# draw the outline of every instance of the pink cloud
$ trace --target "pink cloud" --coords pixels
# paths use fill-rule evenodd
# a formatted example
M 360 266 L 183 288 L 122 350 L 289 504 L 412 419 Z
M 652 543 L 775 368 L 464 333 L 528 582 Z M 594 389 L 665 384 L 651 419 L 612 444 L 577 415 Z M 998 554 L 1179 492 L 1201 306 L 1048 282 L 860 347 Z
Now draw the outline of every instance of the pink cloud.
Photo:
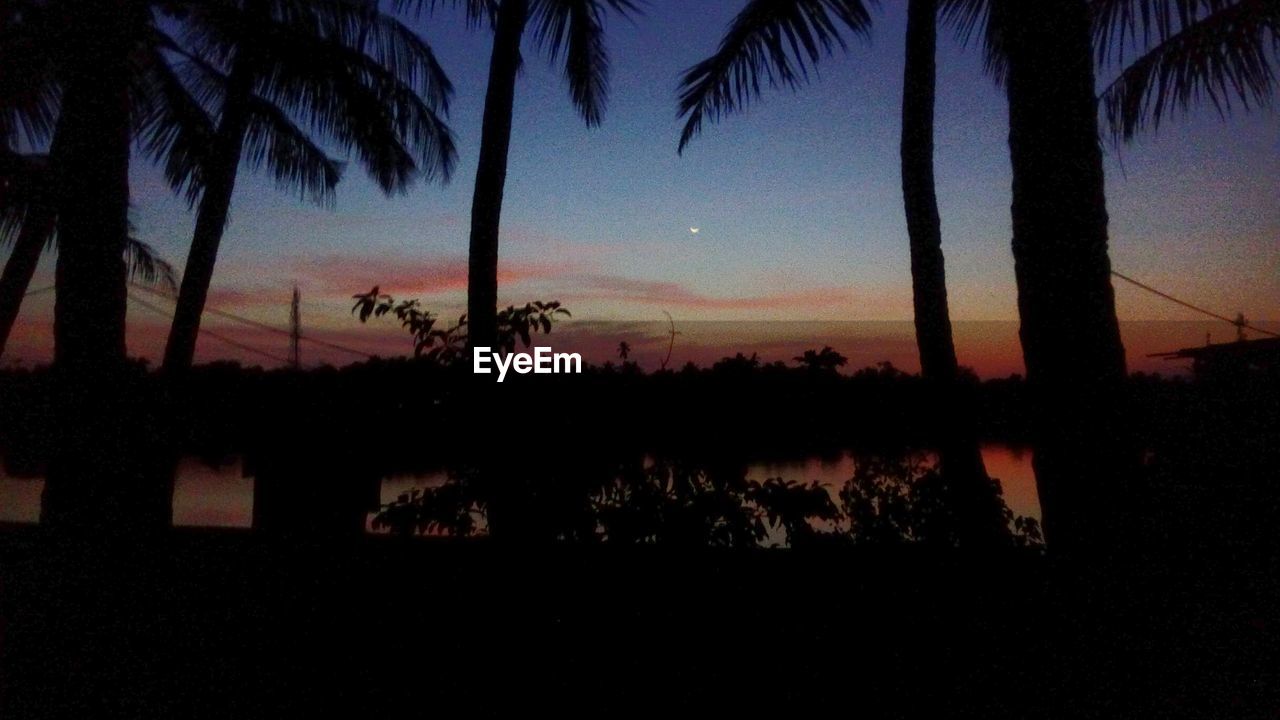
M 423 260 L 416 260 L 400 257 L 368 257 L 332 255 L 298 263 L 295 268 L 310 281 L 310 290 L 325 295 L 341 295 L 346 296 L 365 291 L 376 285 L 384 292 L 392 294 L 416 294 L 429 295 L 466 289 L 468 269 L 466 257 L 447 257 Z M 561 277 L 570 269 L 563 265 L 540 263 L 502 263 L 499 268 L 498 284 L 503 285 L 529 280 Z
M 575 278 L 574 285 L 582 289 L 563 294 L 564 299 L 588 301 L 593 300 L 615 300 L 654 306 L 720 310 L 807 309 L 826 308 L 851 303 L 854 297 L 849 290 L 842 288 L 818 288 L 802 291 L 748 296 L 726 297 L 703 294 L 675 282 L 643 280 L 610 275 L 591 275 Z

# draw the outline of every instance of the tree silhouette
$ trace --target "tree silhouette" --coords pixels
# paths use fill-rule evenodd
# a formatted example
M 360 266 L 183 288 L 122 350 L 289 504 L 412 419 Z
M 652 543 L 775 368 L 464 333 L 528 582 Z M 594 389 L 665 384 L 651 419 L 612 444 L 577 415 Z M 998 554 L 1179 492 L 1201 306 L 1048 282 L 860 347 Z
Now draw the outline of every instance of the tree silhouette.
M 553 63 L 564 60 L 563 72 L 573 104 L 589 128 L 601 123 L 608 95 L 609 59 L 604 39 L 606 11 L 613 11 L 624 17 L 638 10 L 631 0 L 457 0 L 451 4 L 463 6 L 471 23 L 489 23 L 494 35 L 483 116 L 480 152 L 472 204 L 468 280 L 469 341 L 472 346 L 495 347 L 498 331 L 497 300 L 500 224 L 512 125 L 516 79 L 522 62 L 521 46 L 528 31 L 532 31 L 534 41 Z M 437 4 L 432 0 L 398 0 L 397 7 L 429 10 Z
M 64 95 L 63 81 L 68 70 L 67 54 L 78 50 L 68 46 L 68 29 L 64 14 L 75 10 L 64 3 L 17 1 L 6 4 L 0 20 L 3 24 L 2 48 L 6 58 L 13 58 L 15 70 L 0 80 L 0 145 L 3 149 L 4 187 L 0 190 L 1 238 L 14 244 L 0 287 L 0 349 L 5 344 L 42 251 L 55 237 L 57 214 L 55 151 L 55 132 Z M 173 41 L 158 27 L 152 26 L 138 34 L 129 50 L 130 100 L 132 134 L 138 139 L 156 135 L 169 138 L 177 145 L 193 143 L 208 133 L 208 120 L 172 73 L 161 49 Z M 149 249 L 130 238 L 125 241 L 125 264 L 131 276 L 147 281 L 148 269 L 165 270 L 146 255 Z M 49 148 L 46 153 L 18 153 L 11 148 Z
M 419 176 L 448 179 L 457 156 L 451 133 L 438 113 L 446 113 L 453 87 L 428 46 L 407 27 L 378 9 L 378 2 L 343 0 L 264 0 L 244 5 L 220 2 L 196 6 L 185 16 L 182 57 L 186 79 L 206 105 L 217 106 L 218 127 L 205 145 L 185 154 L 170 152 L 167 170 L 172 182 L 188 186 L 188 198 L 199 205 L 193 240 L 165 353 L 164 368 L 181 372 L 192 363 L 201 319 L 240 166 L 265 169 L 282 189 L 293 189 L 319 203 L 330 202 L 343 165 L 325 154 L 321 140 L 355 152 L 367 171 L 385 193 L 402 192 Z
M 52 190 L 48 155 L 22 155 L 5 151 L 0 154 L 0 176 L 6 188 L 0 196 L 0 246 L 12 242 L 13 249 L 0 277 L 0 356 L 1 358 L 42 252 L 56 244 L 56 222 L 48 201 Z M 177 290 L 177 273 L 151 246 L 131 235 L 126 242 L 125 259 L 129 279 L 173 293 Z
M 54 410 L 63 420 L 58 429 L 61 451 L 49 466 L 41 520 L 57 526 L 103 527 L 120 532 L 146 522 L 140 492 L 144 483 L 130 457 L 139 452 L 142 429 L 122 420 L 121 414 L 130 404 L 125 351 L 126 277 L 124 254 L 128 236 L 129 160 L 134 121 L 131 97 L 137 48 L 158 30 L 150 3 L 122 0 L 88 0 L 84 2 L 29 3 L 11 19 L 14 35 L 25 35 L 34 53 L 20 62 L 34 66 L 31 77 L 56 81 L 59 100 L 52 160 L 58 183 L 53 199 L 59 238 L 54 329 L 55 367 L 60 379 Z M 32 102 L 18 111 L 41 122 L 25 124 L 47 134 L 52 128 L 45 104 Z M 45 90 L 36 90 L 29 95 L 43 98 Z
M 948 429 L 940 438 L 943 471 L 968 480 L 977 489 L 986 482 L 986 472 L 971 419 L 972 409 L 963 396 L 948 307 L 940 222 L 934 176 L 934 111 L 936 88 L 936 41 L 940 8 L 938 0 L 910 0 L 907 6 L 906 60 L 902 109 L 901 176 L 910 250 L 916 338 L 923 376 L 936 387 Z M 858 0 L 753 0 L 737 15 L 716 53 L 684 73 L 679 108 L 686 120 L 679 147 L 682 152 L 707 119 L 713 120 L 742 109 L 760 94 L 761 84 L 794 89 L 807 82 L 810 68 L 836 48 L 847 48 L 843 31 L 867 37 L 872 21 L 867 4 Z
M 812 371 L 832 373 L 837 372 L 839 368 L 847 365 L 848 359 L 828 346 L 824 346 L 820 351 L 807 350 L 800 356 L 793 358 L 798 364 Z
M 1137 473 L 1137 458 L 1121 418 L 1127 364 L 1116 315 L 1108 251 L 1108 220 L 1095 88 L 1093 35 L 1095 19 L 1128 0 L 1046 0 L 1032 4 L 1000 0 L 953 0 L 947 13 L 965 35 L 982 34 L 988 71 L 1007 88 L 1010 123 L 1009 142 L 1013 174 L 1013 247 L 1024 360 L 1037 408 L 1034 419 L 1036 442 L 1035 468 L 1046 533 L 1051 546 L 1066 550 L 1104 546 L 1120 521 L 1117 504 L 1102 505 L 1096 499 L 1127 487 Z M 1160 2 L 1142 3 L 1149 10 Z
M 27 231 L 19 235 L 11 288 L 29 281 L 27 268 L 50 228 L 57 227 L 59 252 L 56 272 L 55 365 L 63 378 L 54 411 L 67 414 L 58 431 L 67 449 L 50 466 L 45 490 L 44 519 L 53 524 L 131 527 L 154 524 L 168 516 L 168 498 L 163 486 L 149 496 L 153 472 L 144 468 L 156 442 L 142 422 L 123 421 L 130 414 L 149 415 L 132 393 L 136 372 L 125 359 L 126 282 L 130 266 L 147 269 L 125 256 L 130 247 L 128 218 L 130 142 L 134 140 L 153 157 L 170 165 L 194 167 L 213 131 L 206 115 L 170 63 L 173 57 L 187 54 L 167 31 L 215 4 L 165 0 L 92 0 L 87 2 L 15 0 L 4 7 L 3 53 L 16 67 L 0 85 L 0 124 L 4 145 L 50 146 L 51 192 L 34 197 L 24 219 Z M 186 183 L 193 193 L 202 189 L 203 174 L 193 170 Z M 217 7 L 232 8 L 235 4 L 220 0 Z
M 431 312 L 423 309 L 420 301 L 416 299 L 397 301 L 391 296 L 380 292 L 376 285 L 370 292 L 351 296 L 355 302 L 351 311 L 364 323 L 370 319 L 393 315 L 414 339 L 414 355 L 441 365 L 449 365 L 461 360 L 470 344 L 468 338 L 470 327 L 468 316 L 463 314 L 454 325 L 438 326 L 439 317 Z M 497 313 L 498 330 L 494 350 L 508 353 L 513 352 L 518 339 L 526 348 L 532 344 L 532 335 L 538 333 L 549 334 L 558 319 L 571 317 L 571 312 L 556 301 L 533 301 L 522 307 L 510 306 Z

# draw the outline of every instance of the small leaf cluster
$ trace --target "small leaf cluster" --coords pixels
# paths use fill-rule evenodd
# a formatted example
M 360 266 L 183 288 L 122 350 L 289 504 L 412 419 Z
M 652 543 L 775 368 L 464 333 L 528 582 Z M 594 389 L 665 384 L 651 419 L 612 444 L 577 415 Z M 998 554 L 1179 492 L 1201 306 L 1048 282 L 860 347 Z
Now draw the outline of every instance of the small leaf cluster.
M 364 324 L 371 318 L 380 318 L 390 315 L 395 317 L 414 339 L 414 355 L 442 365 L 452 364 L 466 355 L 468 319 L 464 313 L 452 326 L 440 326 L 438 316 L 423 308 L 420 301 L 416 299 L 398 301 L 375 286 L 370 292 L 353 295 L 355 302 L 352 311 Z M 558 318 L 569 318 L 572 314 L 557 301 L 534 301 L 521 307 L 509 306 L 497 313 L 498 329 L 498 350 L 507 353 L 514 352 L 518 339 L 525 348 L 531 345 L 532 335 L 538 333 L 549 334 Z

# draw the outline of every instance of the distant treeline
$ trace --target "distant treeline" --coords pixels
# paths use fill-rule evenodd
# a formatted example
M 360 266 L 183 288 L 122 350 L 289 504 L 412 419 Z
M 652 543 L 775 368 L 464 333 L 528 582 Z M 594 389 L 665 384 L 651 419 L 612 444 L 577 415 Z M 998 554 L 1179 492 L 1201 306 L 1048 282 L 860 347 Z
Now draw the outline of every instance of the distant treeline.
M 886 364 L 845 373 L 819 363 L 766 363 L 740 354 L 707 366 L 648 372 L 629 362 L 586 367 L 581 375 L 508 376 L 507 382 L 477 394 L 478 384 L 466 366 L 445 367 L 414 359 L 380 359 L 341 368 L 265 369 L 224 362 L 196 367 L 179 385 L 139 365 L 132 381 L 134 401 L 175 451 L 215 461 L 289 445 L 310 446 L 317 437 L 329 438 L 390 472 L 429 471 L 466 458 L 469 452 L 557 453 L 569 447 L 625 456 L 646 453 L 710 463 L 745 463 L 835 454 L 849 450 L 884 451 L 931 448 L 942 431 L 937 396 L 922 378 Z M 1199 433 L 1195 425 L 1213 421 L 1216 403 L 1228 403 L 1231 418 L 1275 414 L 1267 393 L 1241 392 L 1178 378 L 1135 375 L 1130 383 L 1128 409 L 1131 424 L 1146 443 Z M 0 372 L 0 447 L 10 475 L 40 474 L 50 451 L 50 371 L 17 369 Z M 1027 385 L 1020 376 L 981 381 L 969 373 L 965 384 L 973 421 L 984 440 L 1018 444 L 1031 443 Z

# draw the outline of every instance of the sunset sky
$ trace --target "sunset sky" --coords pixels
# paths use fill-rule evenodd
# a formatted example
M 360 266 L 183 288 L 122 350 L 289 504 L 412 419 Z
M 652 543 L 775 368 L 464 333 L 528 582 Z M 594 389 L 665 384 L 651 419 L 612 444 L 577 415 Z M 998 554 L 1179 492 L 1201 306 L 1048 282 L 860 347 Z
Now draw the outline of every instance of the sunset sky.
M 910 361 L 911 280 L 897 165 L 905 3 L 883 3 L 871 43 L 853 41 L 849 52 L 827 61 L 812 86 L 799 93 L 771 92 L 747 113 L 711 126 L 679 157 L 675 96 L 679 72 L 711 53 L 741 0 L 651 0 L 642 18 L 611 22 L 612 96 L 604 127 L 588 131 L 572 110 L 563 80 L 529 44 L 519 88 L 503 219 L 501 289 L 503 303 L 558 298 L 573 310 L 579 338 L 601 328 L 600 349 L 616 345 L 614 321 L 665 323 L 664 310 L 689 329 L 676 361 L 705 358 L 690 349 L 703 340 L 723 351 L 753 351 L 753 339 L 695 331 L 710 320 L 896 321 L 883 356 Z M 349 313 L 351 295 L 376 285 L 456 317 L 464 304 L 468 224 L 489 48 L 488 32 L 466 30 L 462 18 L 445 11 L 420 23 L 458 89 L 450 120 L 461 151 L 456 176 L 449 186 L 419 186 L 405 196 L 384 199 L 354 164 L 339 189 L 336 209 L 315 208 L 276 190 L 271 181 L 242 173 L 210 298 L 211 306 L 284 326 L 292 284 L 301 287 L 307 332 L 384 354 L 411 349 L 389 323 L 362 328 Z M 1280 118 L 1273 109 L 1222 121 L 1207 107 L 1126 148 L 1106 146 L 1113 263 L 1118 270 L 1211 309 L 1259 320 L 1280 320 Z M 1009 212 L 1010 192 L 1006 105 L 1000 92 L 981 72 L 979 55 L 944 36 L 939 61 L 937 165 L 951 308 L 957 322 L 1016 320 Z M 151 166 L 137 162 L 132 177 L 137 233 L 179 267 L 185 258 L 194 218 Z M 1019 367 L 1015 326 L 969 324 L 960 335 L 961 361 L 991 375 Z M 11 345 L 14 359 L 30 364 L 48 359 L 52 296 L 30 297 Z M 1122 320 L 1200 320 L 1190 312 L 1122 284 L 1116 287 Z M 153 358 L 163 344 L 164 320 L 136 306 L 131 310 L 130 351 Z M 282 355 L 286 341 L 209 318 L 209 326 Z M 253 357 L 202 336 L 198 359 Z M 1166 348 L 1145 329 L 1125 337 L 1131 353 Z M 1202 342 L 1206 326 L 1198 324 L 1168 331 L 1172 345 Z M 797 325 L 771 325 L 757 339 L 764 348 L 770 334 L 795 335 Z M 52 257 L 46 258 L 32 288 L 52 284 Z M 658 325 L 634 325 L 642 337 L 655 338 Z M 802 345 L 833 344 L 819 332 Z M 310 359 L 345 360 L 317 349 Z M 1216 340 L 1232 337 L 1226 325 L 1213 330 Z

